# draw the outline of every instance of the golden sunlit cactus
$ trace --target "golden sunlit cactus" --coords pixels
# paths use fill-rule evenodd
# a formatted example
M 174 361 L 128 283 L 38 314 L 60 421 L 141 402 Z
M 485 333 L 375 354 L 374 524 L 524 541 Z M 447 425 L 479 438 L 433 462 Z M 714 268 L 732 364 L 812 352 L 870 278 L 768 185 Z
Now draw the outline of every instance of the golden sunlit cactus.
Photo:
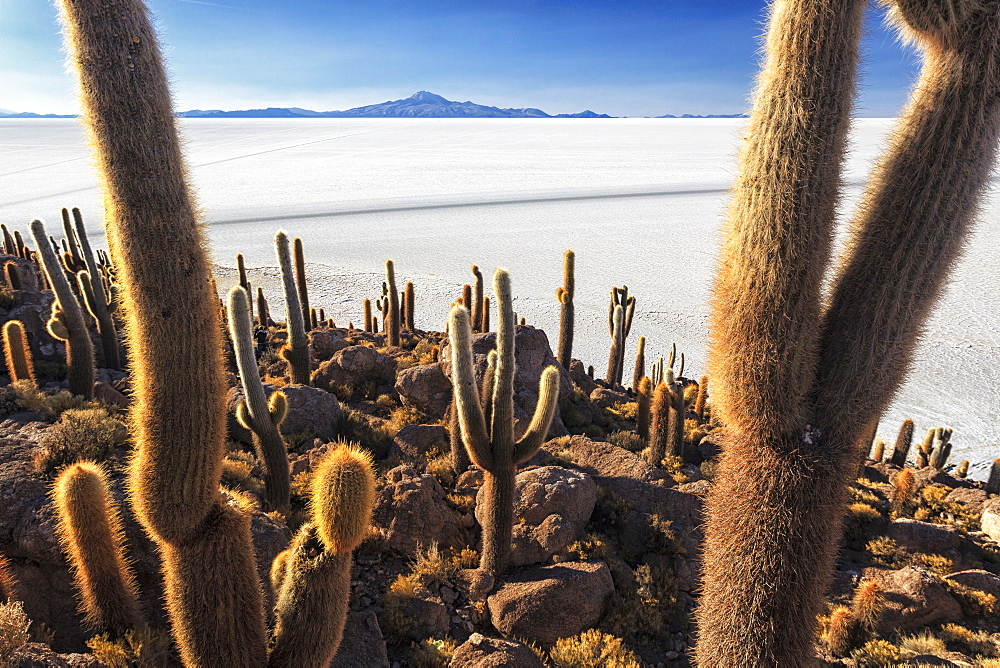
M 575 293 L 575 253 L 571 249 L 564 252 L 564 262 L 563 266 L 564 284 L 557 291 L 557 298 L 560 303 L 560 327 L 557 351 L 557 359 L 564 369 L 569 370 L 572 357 L 572 349 L 574 330 L 574 305 L 573 301 Z
M 121 519 L 112 498 L 106 470 L 92 462 L 77 462 L 63 470 L 54 483 L 53 492 L 58 518 L 58 533 L 69 560 L 87 624 L 96 632 L 119 636 L 138 627 L 141 622 L 134 578 L 126 556 Z
M 33 360 L 30 348 L 27 341 L 23 323 L 17 320 L 8 320 L 3 327 L 3 342 L 7 369 L 12 383 L 21 380 L 29 380 L 35 383 Z
M 400 346 L 400 317 L 399 294 L 396 288 L 393 260 L 385 260 L 385 271 L 386 279 L 385 283 L 387 292 L 385 297 L 387 305 L 384 315 L 384 325 L 386 336 L 386 346 Z
M 492 379 L 488 427 L 475 377 L 469 310 L 461 305 L 454 306 L 450 314 L 449 333 L 452 352 L 452 377 L 455 400 L 463 440 L 473 463 L 484 472 L 483 493 L 483 544 L 480 567 L 498 576 L 503 575 L 508 568 L 511 545 L 516 468 L 535 454 L 545 439 L 555 412 L 559 391 L 559 373 L 556 367 L 548 367 L 542 372 L 539 383 L 539 397 L 532 420 L 520 439 L 514 439 L 513 387 L 514 383 L 514 318 L 509 274 L 499 268 L 494 277 L 494 292 L 497 298 L 498 314 L 495 366 Z
M 275 246 L 282 278 L 285 299 L 286 325 L 288 340 L 278 354 L 288 362 L 290 379 L 292 383 L 309 385 L 310 379 L 310 358 L 306 328 L 308 318 L 304 316 L 294 272 L 288 237 L 284 231 L 278 231 L 275 236 Z
M 73 208 L 72 213 L 77 239 L 80 245 L 82 260 L 85 265 L 88 276 L 92 278 L 91 295 L 85 295 L 85 304 L 96 322 L 101 344 L 105 367 L 121 371 L 122 366 L 116 328 L 112 315 L 117 305 L 111 294 L 108 294 L 101 278 L 101 273 L 89 241 L 81 212 L 78 208 Z M 65 207 L 62 211 L 64 226 L 69 229 L 70 214 Z

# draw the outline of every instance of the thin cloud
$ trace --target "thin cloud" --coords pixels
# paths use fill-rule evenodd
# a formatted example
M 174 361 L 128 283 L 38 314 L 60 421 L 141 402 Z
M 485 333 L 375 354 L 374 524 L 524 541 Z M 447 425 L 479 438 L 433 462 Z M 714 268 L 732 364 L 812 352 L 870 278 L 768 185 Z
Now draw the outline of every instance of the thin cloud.
M 218 7 L 230 9 L 241 9 L 241 8 L 230 5 L 223 4 L 201 0 L 177 0 L 177 1 L 186 3 Z

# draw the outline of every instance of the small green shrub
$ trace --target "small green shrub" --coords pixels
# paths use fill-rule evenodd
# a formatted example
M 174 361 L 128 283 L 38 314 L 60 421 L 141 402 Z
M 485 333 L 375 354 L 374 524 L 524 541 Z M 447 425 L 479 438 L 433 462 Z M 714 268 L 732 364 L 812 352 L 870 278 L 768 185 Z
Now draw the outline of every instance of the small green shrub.
M 57 422 L 45 432 L 40 443 L 40 450 L 35 454 L 34 467 L 36 472 L 43 475 L 50 476 L 67 465 L 83 460 L 99 462 L 105 461 L 121 446 L 128 440 L 128 432 L 124 423 L 109 415 L 105 408 L 72 408 L 62 412 Z
M 137 666 L 144 668 L 161 668 L 177 665 L 177 659 L 173 654 L 171 638 L 167 632 L 147 627 L 126 632 L 124 636 L 113 640 L 105 633 L 86 640 L 86 644 L 91 653 L 110 668 L 130 668 Z
M 49 420 L 56 420 L 65 410 L 83 407 L 85 402 L 82 396 L 70 394 L 68 391 L 62 390 L 54 394 L 48 394 L 41 392 L 36 384 L 29 380 L 25 379 L 12 383 L 18 405 L 24 410 L 42 413 Z
M 853 652 L 851 656 L 861 665 L 873 668 L 887 668 L 898 664 L 901 658 L 900 650 L 893 644 L 884 640 L 878 639 L 867 642 L 860 650 Z

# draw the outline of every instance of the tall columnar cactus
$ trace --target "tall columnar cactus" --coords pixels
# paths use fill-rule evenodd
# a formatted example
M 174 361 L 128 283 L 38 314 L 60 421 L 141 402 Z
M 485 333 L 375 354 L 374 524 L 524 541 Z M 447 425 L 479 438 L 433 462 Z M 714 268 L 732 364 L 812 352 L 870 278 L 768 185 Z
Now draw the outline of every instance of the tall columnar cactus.
M 235 286 L 230 290 L 228 302 L 228 315 L 230 336 L 235 350 L 237 365 L 245 397 L 237 409 L 238 422 L 253 433 L 253 442 L 257 457 L 264 470 L 265 504 L 268 510 L 286 511 L 289 507 L 290 491 L 290 478 L 287 448 L 278 428 L 288 411 L 287 397 L 280 391 L 273 392 L 269 400 L 265 395 L 254 352 L 253 328 L 248 311 L 248 295 L 241 286 Z
M 645 375 L 645 348 L 646 340 L 644 336 L 640 336 L 638 340 L 636 358 L 633 372 L 632 387 L 633 391 L 638 391 L 639 384 L 641 380 Z
M 27 341 L 23 323 L 18 320 L 8 320 L 3 327 L 3 342 L 7 371 L 12 382 L 23 380 L 35 381 L 32 353 Z
M 14 239 L 5 224 L 0 223 L 0 233 L 2 233 L 3 252 L 8 255 L 16 255 L 16 249 L 14 243 Z
M 66 269 L 71 273 L 75 273 L 88 268 L 79 250 L 79 243 L 67 209 L 63 207 L 62 212 L 62 220 L 65 236 L 63 243 L 68 255 L 63 257 L 63 263 Z
M 268 665 L 275 667 L 310 666 L 328 666 L 335 655 L 341 639 L 351 595 L 350 581 L 351 554 L 368 533 L 375 494 L 375 478 L 370 456 L 361 449 L 343 445 L 327 452 L 317 465 L 312 481 L 310 501 L 311 521 L 301 527 L 285 558 L 281 586 L 276 594 L 274 643 Z
M 710 356 L 715 398 L 713 411 L 727 431 L 727 441 L 709 502 L 697 658 L 701 665 L 804 665 L 812 659 L 813 625 L 830 572 L 849 480 L 857 473 L 859 446 L 903 380 L 920 331 L 962 245 L 992 167 L 1000 125 L 1000 13 L 995 2 L 893 0 L 894 17 L 925 52 L 922 76 L 866 191 L 825 309 L 820 296 L 829 260 L 840 170 L 847 128 L 863 2 L 859 0 L 788 0 L 773 5 L 764 66 L 740 162 L 715 291 Z
M 117 332 L 113 316 L 117 303 L 110 291 L 106 291 L 100 270 L 89 242 L 81 211 L 73 207 L 72 212 L 76 233 L 82 252 L 82 260 L 92 281 L 92 297 L 84 294 L 87 308 L 96 321 L 101 344 L 105 367 L 117 370 L 122 368 Z M 62 211 L 64 224 L 68 226 L 69 214 L 65 208 Z
M 258 286 L 256 290 L 257 298 L 256 297 L 257 304 L 258 324 L 262 327 L 267 328 L 271 322 L 268 305 L 262 288 Z
M 520 439 L 515 440 L 513 431 L 514 339 L 514 319 L 509 275 L 503 270 L 497 270 L 494 279 L 494 290 L 498 305 L 498 325 L 496 341 L 496 358 L 491 401 L 489 426 L 484 415 L 475 378 L 469 310 L 461 306 L 453 307 L 450 315 L 449 332 L 452 351 L 452 375 L 454 392 L 463 439 L 473 463 L 484 472 L 483 544 L 480 567 L 496 575 L 501 575 L 508 569 L 513 524 L 514 480 L 517 466 L 534 455 L 544 441 L 554 415 L 559 391 L 559 373 L 555 367 L 548 367 L 542 373 L 539 386 L 539 397 L 531 423 Z
M 413 281 L 408 281 L 405 286 L 404 292 L 405 314 L 406 312 L 405 323 L 405 328 L 410 331 L 415 331 L 415 311 L 415 293 Z
M 704 422 L 705 418 L 705 410 L 708 399 L 709 379 L 707 375 L 701 377 L 698 386 L 698 392 L 695 403 L 694 410 L 695 413 L 699 422 Z
M 312 324 L 314 320 L 311 315 L 308 297 L 305 268 L 303 244 L 301 238 L 297 237 L 293 241 L 293 246 L 295 270 L 295 278 L 304 322 L 308 324 Z
M 620 288 L 616 287 L 611 289 L 609 307 L 609 332 L 612 342 L 609 354 L 608 369 L 605 379 L 614 386 L 620 385 L 622 380 L 624 364 L 625 342 L 631 328 L 635 305 L 635 298 L 628 295 L 627 285 Z
M 107 473 L 103 468 L 92 462 L 80 462 L 71 465 L 62 471 L 54 483 L 53 492 L 58 518 L 58 533 L 69 560 L 87 624 L 95 631 L 117 636 L 138 627 L 141 622 L 135 582 L 126 556 L 122 523 L 110 491 Z
M 572 357 L 572 349 L 574 329 L 574 305 L 573 300 L 575 292 L 575 253 L 571 249 L 564 252 L 563 276 L 564 284 L 555 292 L 560 305 L 560 326 L 557 353 L 558 362 L 568 371 Z
M 19 290 L 23 289 L 23 282 L 20 270 L 16 262 L 12 260 L 9 260 L 4 263 L 4 277 L 5 281 L 11 290 Z
M 156 541 L 162 554 L 167 606 L 174 636 L 186 665 L 265 665 L 267 637 L 248 517 L 220 496 L 219 485 L 225 442 L 225 396 L 218 298 L 213 292 L 203 235 L 184 178 L 184 168 L 165 76 L 154 31 L 142 0 L 122 0 L 111 5 L 101 0 L 63 0 L 62 6 L 70 55 L 77 67 L 86 124 L 94 147 L 105 197 L 108 238 L 121 283 L 133 377 L 132 427 L 137 447 L 130 468 L 130 496 L 137 518 Z
M 282 277 L 285 297 L 286 323 L 288 338 L 286 345 L 280 350 L 280 356 L 288 362 L 292 383 L 309 385 L 310 379 L 310 358 L 304 314 L 302 309 L 293 269 L 288 237 L 284 231 L 279 231 L 275 237 L 276 250 Z
M 914 428 L 914 421 L 911 419 L 906 419 L 902 424 L 898 433 L 893 452 L 890 461 L 893 465 L 901 468 L 905 465 L 912 443 Z
M 363 309 L 364 313 L 363 317 L 364 323 L 364 332 L 373 332 L 372 309 L 371 299 L 365 298 L 363 302 Z
M 87 400 L 92 399 L 95 379 L 94 352 L 92 344 L 80 304 L 72 290 L 58 258 L 49 244 L 43 223 L 36 219 L 29 226 L 41 256 L 43 267 L 56 298 L 48 325 L 49 332 L 55 337 L 65 341 L 68 370 L 69 389 L 72 394 L 83 396 Z
M 472 265 L 471 271 L 474 276 L 473 299 L 472 305 L 466 305 L 471 311 L 471 322 L 473 332 L 483 332 L 482 325 L 482 320 L 484 293 L 483 275 L 477 265 Z
M 394 265 L 392 260 L 386 260 L 385 267 L 386 274 L 387 304 L 387 319 L 384 325 L 386 336 L 386 344 L 390 346 L 400 346 L 400 332 L 399 299 L 395 281 Z

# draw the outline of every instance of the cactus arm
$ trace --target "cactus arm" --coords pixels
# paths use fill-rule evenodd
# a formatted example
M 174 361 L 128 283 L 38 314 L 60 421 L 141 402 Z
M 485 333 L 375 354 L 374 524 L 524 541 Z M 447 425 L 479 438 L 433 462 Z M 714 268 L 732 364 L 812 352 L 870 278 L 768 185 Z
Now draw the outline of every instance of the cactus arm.
M 82 252 L 82 257 L 87 272 L 92 279 L 94 299 L 94 307 L 91 312 L 97 322 L 98 330 L 101 340 L 102 350 L 106 367 L 121 371 L 121 362 L 116 327 L 109 308 L 111 301 L 110 296 L 105 291 L 101 274 L 88 239 L 81 212 L 77 207 L 72 209 L 76 233 Z M 68 216 L 63 208 L 64 222 Z
M 496 348 L 497 356 L 493 382 L 494 383 L 490 434 L 492 443 L 492 452 L 494 463 L 499 464 L 512 461 L 514 440 L 513 433 L 514 408 L 513 391 L 515 368 L 514 346 L 515 330 L 510 277 L 504 269 L 497 269 L 494 275 L 494 290 L 498 303 L 498 324 L 496 338 Z
M 296 285 L 299 296 L 304 323 L 310 323 L 311 321 L 306 278 L 303 243 L 300 237 L 296 237 L 293 241 L 294 260 Z
M 253 329 L 248 310 L 249 298 L 242 286 L 233 286 L 228 295 L 228 312 L 229 330 L 235 353 L 239 375 L 244 393 L 244 400 L 257 456 L 264 469 L 265 495 L 265 504 L 268 510 L 284 510 L 289 506 L 290 488 L 290 477 L 286 446 L 278 429 L 279 419 L 288 408 L 283 393 L 276 392 L 269 403 L 265 395 L 254 353 Z M 272 415 L 272 405 L 276 405 L 278 415 Z
M 76 586 L 81 595 L 81 608 L 88 626 L 96 632 L 119 636 L 130 630 L 138 629 L 141 620 L 135 582 L 125 551 L 121 518 L 113 503 L 106 470 L 92 462 L 79 462 L 68 467 L 60 473 L 52 488 L 58 517 L 57 532 L 69 559 Z
M 483 409 L 485 423 L 489 425 L 492 419 L 492 399 L 494 392 L 497 352 L 495 349 L 490 351 L 487 357 L 487 366 L 480 389 L 480 403 Z
M 553 366 L 549 366 L 542 373 L 539 383 L 539 396 L 532 419 L 527 429 L 520 439 L 515 443 L 514 454 L 514 463 L 519 464 L 525 462 L 533 456 L 545 441 L 553 418 L 558 400 L 560 379 L 558 370 Z
M 454 398 L 463 439 L 474 464 L 484 470 L 489 470 L 493 465 L 493 454 L 490 449 L 490 441 L 477 390 L 473 365 L 472 340 L 468 309 L 459 305 L 452 307 L 449 325 L 449 334 L 452 350 L 452 370 Z
M 92 399 L 95 376 L 94 357 L 93 347 L 79 301 L 72 290 L 57 257 L 47 242 L 44 224 L 36 219 L 29 226 L 38 247 L 44 269 L 57 300 L 67 332 L 66 349 L 70 393 L 82 396 L 88 400 Z
M 308 385 L 310 380 L 310 366 L 308 342 L 300 299 L 293 269 L 288 237 L 284 231 L 279 231 L 275 237 L 276 251 L 282 276 L 286 307 L 286 321 L 288 333 L 288 343 L 281 353 L 289 364 L 292 382 Z
M 898 0 L 897 15 L 925 51 L 924 64 L 914 93 L 891 136 L 888 150 L 874 172 L 853 226 L 851 238 L 823 325 L 824 335 L 815 403 L 822 408 L 818 424 L 839 447 L 852 448 L 866 425 L 883 412 L 908 372 L 919 335 L 967 239 L 994 164 L 1000 130 L 1000 14 L 995 3 L 950 2 L 938 4 L 912 0 Z
M 70 255 L 69 262 L 70 266 L 75 270 L 81 266 L 84 262 L 79 251 L 77 238 L 67 209 L 63 208 L 61 214 L 65 237 L 65 243 L 67 244 Z

